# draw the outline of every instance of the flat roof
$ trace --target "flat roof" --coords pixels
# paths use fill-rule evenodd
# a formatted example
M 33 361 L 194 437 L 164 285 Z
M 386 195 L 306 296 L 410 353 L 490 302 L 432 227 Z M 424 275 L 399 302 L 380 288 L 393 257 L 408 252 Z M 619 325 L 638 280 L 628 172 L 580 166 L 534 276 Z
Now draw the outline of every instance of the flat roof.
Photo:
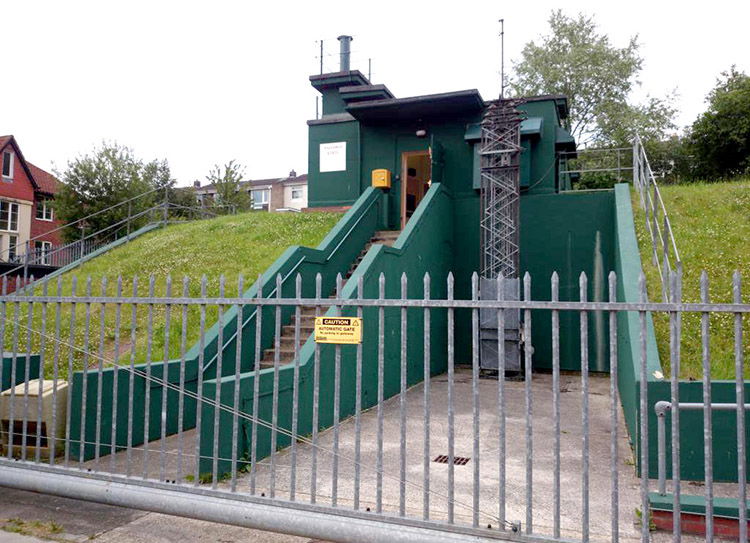
M 313 87 L 319 90 L 329 88 L 336 88 L 348 86 L 370 86 L 370 81 L 358 70 L 351 70 L 349 71 L 337 72 L 313 75 L 309 77 L 310 82 Z
M 465 113 L 476 113 L 482 111 L 484 107 L 484 102 L 477 89 L 459 91 L 411 97 L 385 99 L 354 103 L 347 106 L 347 111 L 358 120 L 375 122 L 380 121 L 409 120 Z

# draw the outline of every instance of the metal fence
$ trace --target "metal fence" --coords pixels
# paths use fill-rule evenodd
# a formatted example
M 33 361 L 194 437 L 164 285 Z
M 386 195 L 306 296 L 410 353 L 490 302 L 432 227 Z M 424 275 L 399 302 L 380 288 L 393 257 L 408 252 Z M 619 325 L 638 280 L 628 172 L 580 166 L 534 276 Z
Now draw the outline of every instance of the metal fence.
M 632 158 L 635 147 L 608 147 L 604 148 L 584 148 L 573 151 L 557 151 L 560 159 L 560 176 L 578 176 L 578 182 L 590 189 L 589 185 L 602 186 L 627 181 L 631 178 L 633 169 Z
M 657 182 L 651 167 L 642 142 L 637 135 L 633 143 L 633 185 L 638 194 L 641 206 L 645 213 L 645 223 L 650 241 L 652 256 L 652 261 L 659 274 L 662 288 L 662 301 L 668 301 L 673 298 L 670 286 L 670 276 L 682 266 L 670 220 Z
M 188 206 L 170 200 L 170 187 L 157 187 L 66 224 L 55 226 L 49 230 L 30 238 L 22 244 L 6 248 L 0 252 L 0 261 L 17 265 L 4 272 L 0 276 L 8 276 L 11 286 L 16 276 L 23 276 L 25 286 L 30 276 L 29 267 L 46 267 L 59 268 L 70 265 L 122 238 L 130 240 L 133 233 L 142 227 L 151 224 L 163 224 L 216 217 L 220 215 L 238 213 L 237 206 L 214 204 L 207 206 L 197 202 Z M 92 229 L 88 222 L 105 213 L 114 213 L 123 217 L 97 229 Z M 64 231 L 80 231 L 80 238 L 64 243 L 54 243 L 47 241 L 50 237 L 60 237 Z M 163 200 L 158 203 L 152 203 L 163 194 Z
M 616 302 L 617 278 L 612 272 L 608 283 L 609 301 L 588 301 L 588 278 L 581 274 L 578 300 L 561 301 L 558 275 L 550 279 L 551 300 L 531 300 L 531 277 L 523 278 L 523 300 L 481 299 L 476 275 L 471 279 L 470 298 L 457 300 L 454 278 L 379 278 L 377 296 L 365 296 L 361 277 L 355 297 L 341 297 L 341 277 L 333 297 L 297 277 L 292 293 L 248 296 L 241 277 L 236 285 L 163 281 L 75 282 L 38 283 L 33 291 L 0 297 L 0 325 L 5 371 L 1 407 L 3 453 L 0 462 L 0 484 L 335 541 L 650 540 L 649 491 L 655 488 L 647 468 L 635 473 L 620 405 L 622 387 L 639 387 L 638 430 L 630 435 L 643 467 L 648 464 L 649 419 L 655 407 L 648 388 L 647 317 L 655 311 L 670 315 L 673 365 L 679 369 L 680 318 L 689 311 L 704 318 L 704 390 L 710 390 L 709 316 L 724 313 L 734 317 L 738 436 L 744 435 L 743 327 L 750 305 L 741 301 L 739 276 L 735 278 L 734 303 L 648 303 L 642 276 L 639 303 Z M 503 329 L 507 311 L 520 311 L 523 318 L 523 368 L 516 380 L 494 379 L 479 370 L 479 310 L 497 311 L 500 376 L 505 372 Z M 310 319 L 325 314 L 363 317 L 363 341 L 355 346 L 315 343 Z M 716 487 L 745 503 L 745 486 L 712 484 L 710 397 L 704 401 L 706 462 L 705 493 L 710 505 Z M 624 373 L 618 319 L 637 314 L 639 352 L 631 352 L 637 379 Z M 578 352 L 560 352 L 561 317 L 577 316 Z M 606 343 L 609 375 L 591 373 L 590 335 Z M 551 359 L 542 361 L 532 354 L 541 342 L 551 342 Z M 738 437 L 738 473 L 745 480 L 745 441 Z M 680 482 L 678 465 L 671 486 L 679 513 Z M 675 387 L 671 403 L 674 417 L 680 393 Z M 680 435 L 679 417 L 673 418 L 672 437 Z M 581 374 L 562 372 L 574 360 Z M 312 349 L 311 369 L 300 362 Z M 677 541 L 682 528 L 677 514 L 674 527 Z M 278 288 L 294 279 L 278 277 Z M 497 295 L 506 292 L 499 277 Z M 740 527 L 747 523 L 741 506 Z
M 651 252 L 651 260 L 659 275 L 662 301 L 669 301 L 672 295 L 670 288 L 670 276 L 680 268 L 682 264 L 669 217 L 656 176 L 652 169 L 641 138 L 636 135 L 632 147 L 595 148 L 558 152 L 561 176 L 578 176 L 577 188 L 597 188 L 631 180 L 638 194 L 640 206 L 645 214 L 645 225 Z

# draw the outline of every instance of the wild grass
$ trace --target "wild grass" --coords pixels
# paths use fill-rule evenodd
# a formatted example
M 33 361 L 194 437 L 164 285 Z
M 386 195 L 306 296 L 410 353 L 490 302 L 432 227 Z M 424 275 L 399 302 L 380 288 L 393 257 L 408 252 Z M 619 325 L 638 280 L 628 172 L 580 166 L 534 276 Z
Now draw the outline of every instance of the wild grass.
M 35 294 L 71 295 L 75 282 L 76 295 L 116 295 L 118 287 L 125 296 L 164 296 L 167 292 L 167 278 L 171 277 L 171 294 L 198 297 L 201 292 L 201 280 L 205 276 L 207 297 L 219 297 L 222 276 L 225 296 L 238 296 L 238 278 L 243 277 L 245 291 L 290 245 L 317 246 L 342 215 L 335 213 L 272 213 L 253 212 L 170 226 L 144 235 L 128 244 L 113 250 L 44 285 L 39 283 L 34 290 Z M 101 357 L 105 358 L 104 367 L 114 360 L 129 364 L 132 355 L 136 363 L 163 360 L 166 346 L 168 359 L 179 358 L 182 346 L 182 318 L 186 319 L 185 345 L 187 350 L 198 340 L 200 332 L 200 308 L 196 306 L 169 306 L 170 324 L 167 334 L 167 305 L 139 305 L 134 318 L 130 304 L 74 304 L 33 304 L 30 327 L 28 306 L 7 303 L 0 306 L 0 314 L 7 312 L 4 340 L 6 350 L 21 352 L 44 352 L 45 375 L 52 376 L 56 363 L 61 378 L 66 378 L 71 359 L 74 370 L 98 366 Z M 217 306 L 206 306 L 206 330 L 217 321 Z M 58 308 L 60 312 L 60 342 L 55 341 Z M 149 327 L 153 335 L 150 347 L 147 340 Z M 120 316 L 119 335 L 116 324 L 118 312 Z M 131 342 L 133 328 L 136 340 Z
M 732 302 L 732 274 L 738 270 L 743 280 L 743 303 L 750 303 L 750 179 L 737 181 L 678 185 L 667 185 L 660 187 L 683 265 L 683 302 L 700 302 L 700 277 L 703 270 L 708 273 L 710 302 Z M 711 373 L 712 379 L 735 379 L 734 332 L 734 314 L 711 314 L 709 335 Z M 685 379 L 702 379 L 702 365 L 701 314 L 685 312 L 682 319 L 682 332 L 680 376 Z M 640 206 L 637 194 L 633 191 L 633 203 L 636 229 L 650 300 L 661 301 L 661 285 L 657 270 L 652 261 L 651 243 L 645 224 L 645 216 Z M 670 331 L 668 314 L 660 313 L 653 316 L 661 364 L 666 377 L 671 370 L 669 345 Z M 745 360 L 750 360 L 750 318 L 744 317 L 743 327 Z M 750 378 L 750 366 L 745 364 L 744 379 Z

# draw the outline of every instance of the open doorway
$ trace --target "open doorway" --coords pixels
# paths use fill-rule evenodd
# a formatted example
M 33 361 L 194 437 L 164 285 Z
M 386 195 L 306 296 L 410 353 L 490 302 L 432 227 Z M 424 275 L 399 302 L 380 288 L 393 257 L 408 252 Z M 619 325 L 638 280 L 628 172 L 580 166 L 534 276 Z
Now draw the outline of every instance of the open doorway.
M 402 153 L 401 182 L 401 228 L 403 229 L 429 188 L 431 180 L 431 163 L 429 150 L 422 151 L 411 151 Z

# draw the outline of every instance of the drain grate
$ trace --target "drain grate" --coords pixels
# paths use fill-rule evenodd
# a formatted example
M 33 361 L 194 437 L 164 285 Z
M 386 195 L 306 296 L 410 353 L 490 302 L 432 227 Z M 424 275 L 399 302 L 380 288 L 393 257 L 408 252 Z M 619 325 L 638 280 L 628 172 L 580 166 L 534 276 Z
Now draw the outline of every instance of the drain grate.
M 465 465 L 472 459 L 469 457 L 454 456 L 453 460 L 453 464 L 461 466 Z M 433 462 L 437 463 L 448 464 L 449 462 L 449 457 L 446 455 L 439 455 L 434 458 Z

